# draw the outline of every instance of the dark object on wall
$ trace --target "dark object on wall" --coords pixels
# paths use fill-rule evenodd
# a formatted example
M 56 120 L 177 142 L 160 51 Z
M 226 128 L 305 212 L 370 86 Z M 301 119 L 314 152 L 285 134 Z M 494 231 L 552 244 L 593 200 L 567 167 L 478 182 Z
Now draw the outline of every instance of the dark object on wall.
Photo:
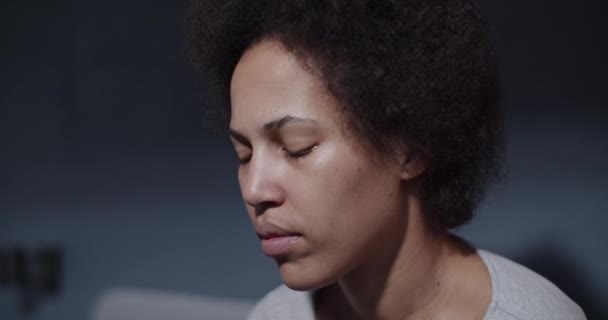
M 32 250 L 28 250 L 24 248 L 18 247 L 0 250 L 0 287 L 12 287 L 19 291 L 21 297 L 20 310 L 24 313 L 29 313 L 33 311 L 42 298 L 59 295 L 61 288 L 62 272 L 62 249 L 54 246 L 50 246 Z
M 11 261 L 8 253 L 4 251 L 0 251 L 0 287 L 2 287 L 10 285 L 11 279 L 11 269 L 9 268 L 10 262 Z
M 45 248 L 36 252 L 36 263 L 39 269 L 38 272 L 38 286 L 39 292 L 45 295 L 57 295 L 60 289 L 61 271 L 61 261 L 62 255 L 60 250 L 56 248 Z

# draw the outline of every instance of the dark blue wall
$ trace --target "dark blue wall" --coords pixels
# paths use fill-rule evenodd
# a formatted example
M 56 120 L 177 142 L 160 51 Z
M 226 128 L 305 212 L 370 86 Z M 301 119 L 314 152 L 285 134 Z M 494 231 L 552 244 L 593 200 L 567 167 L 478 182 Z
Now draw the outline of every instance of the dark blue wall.
M 280 282 L 273 263 L 263 257 L 242 207 L 235 175 L 236 159 L 226 138 L 209 135 L 201 127 L 204 80 L 188 72 L 183 58 L 179 17 L 188 3 L 184 1 L 4 1 L 0 6 L 0 128 L 2 147 L 0 154 L 0 248 L 21 245 L 33 248 L 57 243 L 65 249 L 66 266 L 63 292 L 59 297 L 43 301 L 27 319 L 85 319 L 95 298 L 103 289 L 116 285 L 166 289 L 219 296 L 255 299 Z M 608 162 L 606 94 L 607 54 L 598 4 L 588 1 L 559 5 L 550 1 L 494 1 L 488 5 L 488 14 L 496 29 L 508 119 L 508 178 L 493 189 L 475 222 L 458 231 L 477 245 L 521 261 L 554 281 L 583 306 L 591 319 L 607 318 L 608 280 L 604 273 L 608 264 L 606 227 Z M 14 289 L 0 288 L 0 319 L 25 319 L 16 308 L 19 297 Z

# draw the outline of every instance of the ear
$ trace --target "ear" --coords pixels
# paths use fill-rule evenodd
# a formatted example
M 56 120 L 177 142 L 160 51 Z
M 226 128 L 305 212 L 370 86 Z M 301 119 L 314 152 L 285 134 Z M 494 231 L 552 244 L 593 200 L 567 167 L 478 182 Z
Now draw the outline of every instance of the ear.
M 400 175 L 403 180 L 411 180 L 419 176 L 427 170 L 428 166 L 427 162 L 422 156 L 414 154 L 410 152 L 405 148 L 403 148 L 401 154 L 399 155 Z

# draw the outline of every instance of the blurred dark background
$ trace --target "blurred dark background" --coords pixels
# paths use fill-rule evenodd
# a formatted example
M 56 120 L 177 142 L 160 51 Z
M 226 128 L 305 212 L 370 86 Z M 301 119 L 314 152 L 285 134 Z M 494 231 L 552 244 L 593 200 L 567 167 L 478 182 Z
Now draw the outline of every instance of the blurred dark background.
M 0 319 L 86 319 L 97 296 L 111 286 L 154 288 L 223 297 L 255 300 L 280 282 L 274 263 L 263 256 L 243 209 L 235 174 L 236 158 L 226 137 L 211 134 L 202 127 L 205 76 L 190 72 L 184 58 L 180 19 L 188 1 L 2 1 L 0 9 L 0 250 L 33 249 L 51 246 L 62 249 L 61 292 L 43 300 L 26 316 L 19 311 L 23 296 L 15 287 L 0 286 Z M 474 223 L 457 231 L 476 245 L 520 261 L 553 281 L 582 306 L 590 319 L 608 319 L 608 282 L 607 217 L 608 177 L 607 43 L 600 1 L 495 1 L 486 4 L 488 18 L 494 27 L 500 57 L 508 131 L 508 178 L 493 188 Z

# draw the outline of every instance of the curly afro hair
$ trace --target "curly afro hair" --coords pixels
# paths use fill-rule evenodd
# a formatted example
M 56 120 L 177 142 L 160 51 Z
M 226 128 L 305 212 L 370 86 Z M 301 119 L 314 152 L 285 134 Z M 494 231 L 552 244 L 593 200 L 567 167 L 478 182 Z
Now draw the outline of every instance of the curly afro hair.
M 206 70 L 209 75 L 219 102 L 218 107 L 229 115 L 229 95 L 231 76 L 240 57 L 252 45 L 264 39 L 276 39 L 303 61 L 311 61 L 322 82 L 344 110 L 350 124 L 377 152 L 390 152 L 397 142 L 405 145 L 412 154 L 425 160 L 429 167 L 421 177 L 423 203 L 428 220 L 435 226 L 445 230 L 458 227 L 471 219 L 489 183 L 500 176 L 503 153 L 503 117 L 499 105 L 499 91 L 495 56 L 487 25 L 481 17 L 479 5 L 476 0 L 283 0 L 195 0 L 191 5 L 185 17 L 189 56 L 195 68 Z

